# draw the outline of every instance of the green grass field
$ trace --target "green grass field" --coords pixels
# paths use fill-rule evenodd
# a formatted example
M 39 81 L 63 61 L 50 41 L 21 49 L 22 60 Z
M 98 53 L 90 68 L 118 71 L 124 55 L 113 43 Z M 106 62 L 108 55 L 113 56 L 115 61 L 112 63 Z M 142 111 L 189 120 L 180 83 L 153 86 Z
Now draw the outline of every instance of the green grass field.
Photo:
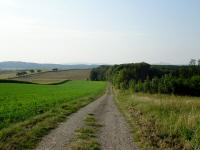
M 132 125 L 132 127 L 134 134 L 134 139 L 138 142 L 142 149 L 168 149 L 177 150 L 184 149 L 186 150 L 199 149 L 200 147 L 200 98 L 198 97 L 177 96 L 157 94 L 153 95 L 149 94 L 134 94 L 129 91 L 116 91 L 117 97 L 116 101 L 119 107 L 125 116 Z
M 38 140 L 52 128 L 56 127 L 58 121 L 62 121 L 68 115 L 76 111 L 90 102 L 103 93 L 106 86 L 106 82 L 80 81 L 69 81 L 64 84 L 56 85 L 38 85 L 30 84 L 0 83 L 0 149 L 25 149 L 34 147 Z

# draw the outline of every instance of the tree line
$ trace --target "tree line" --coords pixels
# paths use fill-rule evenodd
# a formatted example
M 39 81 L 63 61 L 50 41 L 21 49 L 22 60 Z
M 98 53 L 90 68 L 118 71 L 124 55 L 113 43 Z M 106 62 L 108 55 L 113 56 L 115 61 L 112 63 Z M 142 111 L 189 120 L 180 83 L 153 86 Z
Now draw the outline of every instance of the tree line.
M 169 65 L 151 65 L 147 63 L 143 62 L 141 63 L 137 63 L 125 64 L 109 66 L 101 66 L 92 70 L 90 75 L 90 79 L 98 81 L 101 80 L 107 80 L 111 82 L 116 88 L 123 89 L 131 89 L 137 92 L 161 93 L 171 94 L 186 95 L 200 96 L 200 64 L 196 65 L 192 64 L 183 66 Z
M 32 70 L 29 70 L 25 71 L 27 70 L 21 71 L 16 73 L 16 76 L 24 76 L 29 74 L 29 72 L 32 74 L 37 72 L 38 73 L 42 72 L 42 70 L 38 69 L 37 70 L 31 69 Z
M 24 70 L 16 73 L 16 76 L 21 77 L 19 76 L 24 76 L 29 74 L 30 71 L 31 74 L 36 73 L 40 73 L 43 71 L 41 69 L 33 70 L 35 69 L 32 69 L 28 70 Z M 56 72 L 60 70 L 58 68 L 54 68 L 50 71 Z

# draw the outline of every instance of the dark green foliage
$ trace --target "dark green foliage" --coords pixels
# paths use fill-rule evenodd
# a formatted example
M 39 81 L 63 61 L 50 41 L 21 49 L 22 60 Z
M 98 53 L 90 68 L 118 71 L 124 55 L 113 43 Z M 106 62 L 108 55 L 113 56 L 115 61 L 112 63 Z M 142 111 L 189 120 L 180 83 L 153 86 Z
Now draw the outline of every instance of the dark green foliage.
M 27 72 L 25 71 L 21 71 L 23 72 L 19 72 L 15 75 L 19 76 L 22 76 L 27 75 Z
M 34 73 L 35 71 L 36 70 L 32 69 L 31 68 L 30 73 Z
M 58 68 L 54 68 L 51 70 L 57 72 L 58 70 Z
M 43 85 L 58 85 L 63 84 L 69 81 L 71 80 L 66 80 L 59 82 L 52 83 L 46 84 L 35 83 L 33 82 L 25 81 L 11 80 L 4 79 L 0 79 L 0 83 L 17 83 L 21 84 L 19 83 L 24 84 L 30 84 Z
M 103 80 L 104 82 L 107 78 L 107 72 L 110 66 L 100 66 L 100 67 L 92 69 L 92 70 L 90 74 L 90 79 L 94 81 L 102 81 Z
M 162 65 L 150 65 L 143 62 L 141 63 L 123 64 L 119 65 L 109 66 L 102 66 L 98 68 L 93 69 L 90 76 L 91 80 L 108 80 L 113 83 L 114 86 L 121 89 L 126 89 L 130 88 L 137 92 L 161 93 L 172 93 L 182 95 L 189 95 L 200 96 L 200 66 L 196 66 L 192 65 L 188 66 Z
M 0 79 L 0 83 L 16 83 L 29 84 L 36 84 L 31 82 L 26 81 L 22 81 L 14 80 L 10 80 Z
M 137 89 L 134 90 L 139 91 L 154 93 L 172 93 L 180 95 L 190 95 L 199 96 L 200 94 L 200 76 L 193 76 L 190 78 L 172 77 L 174 76 L 169 75 L 165 75 L 160 78 L 154 78 L 150 81 L 147 81 L 147 80 L 141 84 L 142 83 L 137 83 L 135 87 L 136 88 L 139 86 L 142 88 L 139 90 Z

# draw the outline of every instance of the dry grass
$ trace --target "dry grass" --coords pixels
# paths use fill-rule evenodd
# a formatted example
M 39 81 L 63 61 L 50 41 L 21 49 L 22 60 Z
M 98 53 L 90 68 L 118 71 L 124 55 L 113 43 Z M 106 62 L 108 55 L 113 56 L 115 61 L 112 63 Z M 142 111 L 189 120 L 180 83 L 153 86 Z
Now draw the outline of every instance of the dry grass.
M 100 150 L 100 145 L 98 141 L 97 140 L 97 133 L 99 129 L 100 126 L 101 128 L 101 125 L 97 123 L 97 122 L 93 114 L 90 114 L 86 117 L 85 122 L 85 126 L 81 128 L 76 131 L 76 134 L 69 147 L 70 150 Z
M 149 94 L 133 94 L 129 91 L 121 92 L 116 92 L 118 97 L 117 102 L 118 105 L 129 121 L 132 125 L 136 140 L 140 144 L 143 149 L 151 149 L 155 150 L 157 149 L 161 150 L 166 149 L 177 150 L 184 149 L 186 150 L 199 149 L 200 147 L 200 98 L 196 97 L 178 96 L 157 94 L 153 95 Z
M 16 73 L 18 72 L 15 71 L 0 71 L 0 79 L 4 79 L 16 77 Z
M 37 83 L 42 83 L 46 84 L 47 83 L 51 83 L 60 82 L 66 80 L 84 80 L 89 79 L 90 71 L 92 70 L 88 69 L 79 69 L 73 70 L 73 69 L 71 70 L 67 70 L 63 71 L 53 72 L 52 71 L 39 73 L 22 77 L 14 78 L 13 78 L 14 80 L 27 81 Z

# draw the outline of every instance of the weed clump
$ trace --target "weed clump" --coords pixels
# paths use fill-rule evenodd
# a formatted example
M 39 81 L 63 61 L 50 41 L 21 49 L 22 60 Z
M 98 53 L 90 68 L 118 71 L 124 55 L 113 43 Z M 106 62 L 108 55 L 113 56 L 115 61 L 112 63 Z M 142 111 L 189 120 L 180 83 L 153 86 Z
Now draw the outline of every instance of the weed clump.
M 70 150 L 100 150 L 100 145 L 98 141 L 97 140 L 97 132 L 99 131 L 99 127 L 101 127 L 101 125 L 97 123 L 97 122 L 93 114 L 89 114 L 84 120 L 85 126 L 77 130 L 76 131 L 75 136 L 69 147 L 70 147 Z

